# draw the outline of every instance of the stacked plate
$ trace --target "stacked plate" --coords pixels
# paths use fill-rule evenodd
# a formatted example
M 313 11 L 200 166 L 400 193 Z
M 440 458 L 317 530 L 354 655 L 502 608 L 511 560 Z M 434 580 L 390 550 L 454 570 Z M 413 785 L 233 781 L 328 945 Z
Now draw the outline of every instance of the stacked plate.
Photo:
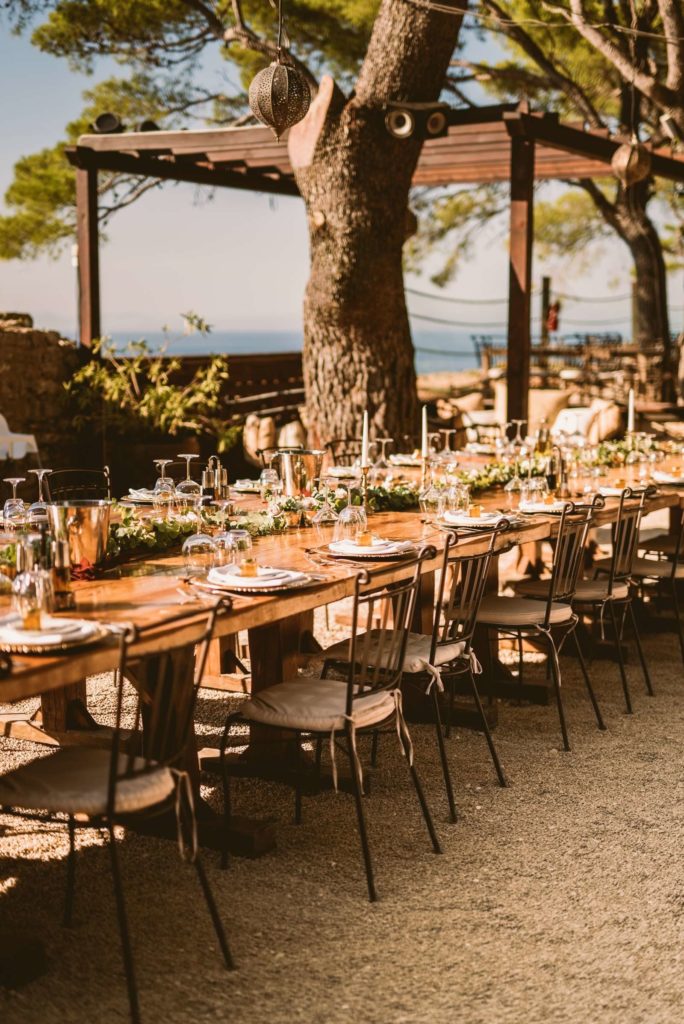
M 239 493 L 252 494 L 256 494 L 260 493 L 260 484 L 259 480 L 241 479 L 236 481 L 230 486 L 233 490 Z
M 155 495 L 153 490 L 142 488 L 139 489 L 129 488 L 129 492 L 127 496 L 124 500 L 138 504 L 153 504 Z
M 519 507 L 519 512 L 525 514 L 561 515 L 567 502 L 559 500 L 551 503 L 541 502 L 520 502 Z
M 232 563 L 228 565 L 212 568 L 207 575 L 206 584 L 213 589 L 239 592 L 262 593 L 281 591 L 308 585 L 314 581 L 310 575 L 296 570 L 267 567 L 259 567 L 256 576 L 247 576 L 242 574 L 236 564 Z
M 415 545 L 410 541 L 396 541 L 379 538 L 373 538 L 371 544 L 362 545 L 350 540 L 336 541 L 332 542 L 328 545 L 327 552 L 334 557 L 378 559 L 388 559 L 405 557 L 415 552 Z
M 474 530 L 492 528 L 504 520 L 510 521 L 513 517 L 513 514 L 507 515 L 503 513 L 493 512 L 483 512 L 478 517 L 468 515 L 468 513 L 446 511 L 443 516 L 442 521 L 445 525 Z
M 684 479 L 682 476 L 678 476 L 657 470 L 653 470 L 653 478 L 656 483 L 666 485 L 684 486 Z
M 404 454 L 398 453 L 390 455 L 388 460 L 392 466 L 419 467 L 422 465 L 422 457 L 411 454 Z
M 109 633 L 100 623 L 89 620 L 66 618 L 43 615 L 41 630 L 22 629 L 21 620 L 16 614 L 0 621 L 0 650 L 12 653 L 53 653 L 100 641 Z

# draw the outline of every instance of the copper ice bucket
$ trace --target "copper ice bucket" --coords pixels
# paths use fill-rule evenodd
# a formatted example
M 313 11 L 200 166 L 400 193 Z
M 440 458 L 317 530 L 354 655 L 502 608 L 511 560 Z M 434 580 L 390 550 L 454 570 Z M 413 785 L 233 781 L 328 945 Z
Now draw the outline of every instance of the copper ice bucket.
M 291 497 L 298 497 L 311 494 L 319 485 L 323 459 L 326 454 L 324 450 L 309 450 L 298 448 L 284 448 L 278 450 L 271 463 L 277 468 L 283 481 L 284 494 Z
M 72 566 L 96 565 L 104 561 L 108 545 L 111 502 L 106 500 L 84 500 L 51 502 L 47 507 L 48 520 L 55 539 L 68 541 Z

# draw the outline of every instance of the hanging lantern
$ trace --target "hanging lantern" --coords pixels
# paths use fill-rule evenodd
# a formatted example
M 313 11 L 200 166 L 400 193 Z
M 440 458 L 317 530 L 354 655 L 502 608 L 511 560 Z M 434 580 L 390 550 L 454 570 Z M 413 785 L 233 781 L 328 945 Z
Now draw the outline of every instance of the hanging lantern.
M 626 188 L 633 185 L 647 177 L 651 170 L 651 153 L 644 145 L 639 142 L 637 136 L 633 135 L 631 141 L 623 144 L 614 152 L 611 162 L 611 166 L 615 175 Z
M 257 74 L 252 81 L 249 88 L 249 104 L 252 111 L 259 121 L 271 128 L 277 140 L 286 129 L 303 119 L 309 109 L 311 97 L 309 86 L 303 74 L 297 69 L 280 61 L 280 54 L 279 58 Z
M 287 128 L 303 119 L 309 109 L 311 98 L 309 85 L 304 75 L 296 68 L 282 61 L 282 47 L 284 27 L 282 0 L 278 0 L 278 30 L 276 60 L 256 75 L 249 86 L 249 105 L 256 118 L 272 129 L 277 140 Z

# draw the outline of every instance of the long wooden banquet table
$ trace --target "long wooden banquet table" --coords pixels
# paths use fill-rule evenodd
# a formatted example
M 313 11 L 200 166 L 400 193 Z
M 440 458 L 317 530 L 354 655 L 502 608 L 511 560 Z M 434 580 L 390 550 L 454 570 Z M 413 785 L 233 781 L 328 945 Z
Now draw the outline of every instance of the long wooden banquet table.
M 297 673 L 301 635 L 312 628 L 314 609 L 352 596 L 360 563 L 326 560 L 322 566 L 313 551 L 327 540 L 311 527 L 257 539 L 254 549 L 260 563 L 312 572 L 323 577 L 310 587 L 268 596 L 234 596 L 231 610 L 216 621 L 218 645 L 245 630 L 249 633 L 251 692 L 256 692 Z M 178 613 L 181 606 L 203 610 L 199 597 L 196 606 L 186 603 L 193 590 L 184 582 L 182 556 L 161 556 L 113 570 L 99 580 L 76 583 L 77 615 L 107 622 L 132 622 L 139 626 L 158 625 L 139 654 L 163 650 L 170 634 L 163 623 Z M 14 656 L 12 673 L 0 681 L 0 704 L 41 696 L 42 708 L 41 730 L 46 741 L 69 742 L 68 711 L 73 697 L 85 701 L 85 677 L 114 670 L 119 652 L 114 640 L 62 656 Z M 429 634 L 432 625 L 434 572 L 439 566 L 446 533 L 418 512 L 376 513 L 370 521 L 374 533 L 383 537 L 414 541 L 417 546 L 435 545 L 437 556 L 422 563 L 423 579 L 415 629 Z M 498 550 L 553 537 L 558 518 L 543 514 L 526 517 L 498 538 Z M 670 508 L 676 516 L 684 505 L 684 490 L 668 486 L 648 500 L 647 511 Z M 362 564 L 370 569 L 375 580 L 391 582 L 405 578 L 409 570 L 402 560 Z M 484 551 L 490 542 L 487 534 L 459 536 L 458 551 L 466 555 Z M 619 501 L 607 498 L 605 507 L 596 513 L 597 526 L 614 521 Z M 174 642 L 200 637 L 201 619 L 184 627 L 182 635 L 174 626 Z M 0 734 L 27 735 L 12 728 L 19 716 L 9 714 L 0 719 Z M 501 507 L 503 496 L 499 490 L 479 498 L 485 509 Z M 199 790 L 199 762 L 188 766 Z M 214 658 L 209 671 L 221 671 L 220 656 Z

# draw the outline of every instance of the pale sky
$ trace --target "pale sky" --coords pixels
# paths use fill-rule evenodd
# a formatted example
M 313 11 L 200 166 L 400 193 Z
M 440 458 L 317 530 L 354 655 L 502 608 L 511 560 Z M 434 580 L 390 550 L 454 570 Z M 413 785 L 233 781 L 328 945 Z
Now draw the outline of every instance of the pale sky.
M 302 200 L 270 197 L 218 188 L 215 192 L 181 184 L 148 193 L 139 203 L 115 216 L 108 229 L 108 241 L 100 248 L 104 332 L 158 330 L 164 324 L 179 326 L 179 315 L 190 308 L 199 313 L 218 329 L 298 329 L 301 323 L 301 304 L 308 271 L 308 244 Z M 92 79 L 70 71 L 65 61 L 39 53 L 25 38 L 16 38 L 0 28 L 0 196 L 11 182 L 13 163 L 21 156 L 53 144 L 60 138 L 65 124 L 81 112 L 81 92 L 116 68 L 112 61 L 99 61 Z M 73 337 L 76 323 L 75 274 L 68 249 L 56 260 L 45 258 L 29 262 L 0 262 L 0 309 L 29 311 L 39 326 L 59 329 Z M 469 298 L 500 299 L 508 293 L 505 231 L 484 234 L 472 256 L 443 294 Z M 630 259 L 620 242 L 604 245 L 599 267 L 553 269 L 555 287 L 587 296 L 630 292 Z M 477 310 L 413 299 L 414 311 L 474 321 Z M 599 306 L 574 307 L 568 315 L 583 318 L 628 314 L 628 304 L 603 309 Z M 682 305 L 680 275 L 670 282 L 671 306 Z M 406 281 L 417 288 L 435 291 L 425 277 Z M 483 311 L 482 319 L 497 320 L 502 307 Z M 673 315 L 673 328 L 681 326 L 681 312 Z M 535 278 L 545 269 L 535 262 Z

